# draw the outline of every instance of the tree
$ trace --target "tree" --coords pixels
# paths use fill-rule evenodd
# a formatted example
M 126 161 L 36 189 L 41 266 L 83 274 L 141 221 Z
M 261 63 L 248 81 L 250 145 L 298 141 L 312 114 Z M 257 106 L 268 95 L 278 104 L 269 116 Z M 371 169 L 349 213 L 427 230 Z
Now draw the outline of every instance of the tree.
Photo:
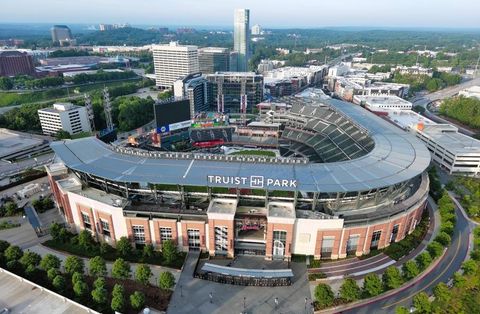
M 452 297 L 452 293 L 450 289 L 445 283 L 441 282 L 433 289 L 433 292 L 436 299 L 436 301 L 446 304 L 449 303 Z
M 122 286 L 118 284 L 116 284 L 113 289 L 112 293 L 112 297 L 111 306 L 112 310 L 119 312 L 122 312 L 125 305 L 124 292 L 124 290 Z
M 415 307 L 416 311 L 415 313 L 431 313 L 432 307 L 428 296 L 425 292 L 421 292 L 414 296 L 413 301 L 413 306 Z
M 432 261 L 432 259 L 429 253 L 427 252 L 423 252 L 415 258 L 415 260 L 417 264 L 420 271 L 422 271 L 426 269 L 430 264 Z
M 142 292 L 136 291 L 134 293 L 130 295 L 130 303 L 132 308 L 138 311 L 138 310 L 142 309 L 145 303 L 145 296 Z
M 399 287 L 403 284 L 403 280 L 399 270 L 395 266 L 391 266 L 387 268 L 383 274 L 382 279 L 383 284 L 386 290 L 395 289 Z
M 410 312 L 406 307 L 402 306 L 398 307 L 396 307 L 395 313 L 398 314 L 409 314 Z
M 76 256 L 68 256 L 65 261 L 64 265 L 66 273 L 72 274 L 76 272 L 83 273 L 84 273 L 84 260 Z
M 34 252 L 28 251 L 23 254 L 19 261 L 23 266 L 25 268 L 29 267 L 30 266 L 35 267 L 39 265 L 41 258 L 41 256 Z
M 18 211 L 18 207 L 16 203 L 10 201 L 5 204 L 5 209 L 7 217 L 8 216 L 12 216 L 16 215 L 17 211 Z
M 340 294 L 341 298 L 349 302 L 351 302 L 359 299 L 361 295 L 361 291 L 355 280 L 351 278 L 346 278 L 340 288 Z
M 7 261 L 19 261 L 22 256 L 23 256 L 23 251 L 17 246 L 10 245 L 6 250 L 5 249 L 4 255 Z
M 91 234 L 88 230 L 83 230 L 78 234 L 77 239 L 78 237 L 78 244 L 86 250 L 90 249 L 92 245 L 94 242 L 93 238 Z
M 476 261 L 470 259 L 464 262 L 463 263 L 461 267 L 462 271 L 463 271 L 464 275 L 472 275 L 477 273 L 478 267 Z
M 127 237 L 122 237 L 117 241 L 116 246 L 116 248 L 120 256 L 124 257 L 128 257 L 132 252 L 132 247 L 130 242 Z
M 317 285 L 314 292 L 315 300 L 321 308 L 325 308 L 330 306 L 333 305 L 334 299 L 335 299 L 334 294 L 330 286 L 322 283 L 322 284 Z
M 91 291 L 91 293 L 93 301 L 99 305 L 104 305 L 107 303 L 108 299 L 108 292 L 106 288 L 104 287 L 97 287 Z
M 95 256 L 89 260 L 89 271 L 91 276 L 98 277 L 103 277 L 107 275 L 107 271 L 106 264 L 105 260 L 101 257 L 99 256 Z
M 445 232 L 440 232 L 435 239 L 435 241 L 436 241 L 444 246 L 448 246 L 451 242 L 451 238 L 450 235 Z
M 82 280 L 78 280 L 78 281 L 74 283 L 73 288 L 74 293 L 77 298 L 82 298 L 86 296 L 88 294 L 89 290 L 88 286 L 83 279 Z
M 73 286 L 76 282 L 80 281 L 84 281 L 84 278 L 82 273 L 76 272 L 74 274 L 73 272 L 72 279 L 72 284 Z
M 12 80 L 10 78 L 6 77 L 0 77 L 0 89 L 3 90 L 8 90 L 12 89 L 14 85 Z
M 143 250 L 142 255 L 144 259 L 147 259 L 153 256 L 154 254 L 154 249 L 153 245 L 149 244 L 148 244 L 144 246 Z
M 159 287 L 166 290 L 172 289 L 175 284 L 175 279 L 172 273 L 167 271 L 160 273 L 160 274 L 158 279 Z
M 47 272 L 47 276 L 50 281 L 53 281 L 54 280 L 56 276 L 61 275 L 60 271 L 58 269 L 54 268 L 49 268 Z
M 63 292 L 65 288 L 66 282 L 65 283 L 65 279 L 62 275 L 58 275 L 53 279 L 52 284 L 56 291 L 61 292 Z
M 57 242 L 65 242 L 62 240 L 64 240 L 61 236 L 61 230 L 64 229 L 61 225 L 55 222 L 50 225 L 50 235 L 51 235 L 53 240 Z
M 56 256 L 52 254 L 46 254 L 41 260 L 39 265 L 42 270 L 48 271 L 48 270 L 53 268 L 55 269 L 59 269 L 61 265 L 61 260 Z
M 170 265 L 175 261 L 177 254 L 177 248 L 175 244 L 172 240 L 167 240 L 163 242 L 162 247 L 162 254 L 167 264 Z
M 101 255 L 105 255 L 106 254 L 112 250 L 112 248 L 108 243 L 104 242 L 103 241 L 100 245 L 100 253 Z
M 433 241 L 427 246 L 427 250 L 430 254 L 432 258 L 436 258 L 440 256 L 441 255 L 443 251 L 443 245 L 435 241 Z
M 402 267 L 402 274 L 405 281 L 408 281 L 412 279 L 417 276 L 420 272 L 418 268 L 418 266 L 416 262 L 412 260 L 408 260 L 410 261 L 405 262 Z
M 2 240 L 0 240 L 0 254 L 3 254 L 7 248 L 11 245 L 8 241 Z
M 462 288 L 466 285 L 467 281 L 465 277 L 459 272 L 455 272 L 453 276 L 453 282 L 454 286 L 458 288 Z
M 131 269 L 130 268 L 130 264 L 121 258 L 119 258 L 113 263 L 112 270 L 112 277 L 116 279 L 126 279 L 130 278 Z
M 371 297 L 376 296 L 383 292 L 383 288 L 382 283 L 378 275 L 374 273 L 368 273 L 364 278 L 363 288 L 363 292 L 366 297 Z
M 145 264 L 142 264 L 138 265 L 135 274 L 135 280 L 145 285 L 149 284 L 151 278 L 153 274 L 149 266 Z

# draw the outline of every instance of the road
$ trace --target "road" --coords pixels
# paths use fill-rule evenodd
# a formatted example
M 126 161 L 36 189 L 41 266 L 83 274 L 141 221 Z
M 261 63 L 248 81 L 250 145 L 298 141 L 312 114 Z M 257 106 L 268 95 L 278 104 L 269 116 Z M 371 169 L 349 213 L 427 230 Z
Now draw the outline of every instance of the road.
M 41 155 L 33 158 L 10 164 L 5 162 L 0 162 L 0 178 L 2 178 L 16 174 L 30 168 L 32 168 L 48 164 L 53 160 L 54 154 L 49 152 L 48 154 Z
M 412 103 L 415 105 L 420 105 L 426 109 L 425 114 L 426 117 L 436 122 L 440 123 L 444 123 L 453 124 L 453 123 L 442 118 L 436 115 L 428 110 L 428 105 L 435 101 L 440 100 L 451 97 L 455 95 L 460 91 L 471 86 L 480 85 L 480 78 L 474 78 L 476 79 L 469 80 L 457 85 L 443 89 L 433 93 L 422 95 L 417 96 L 412 99 Z M 470 130 L 460 126 L 455 125 L 460 130 L 458 131 L 469 136 L 473 136 L 475 133 Z
M 459 270 L 461 265 L 468 253 L 469 247 L 469 237 L 473 225 L 466 219 L 458 208 L 456 209 L 457 221 L 451 244 L 435 269 L 414 285 L 408 286 L 401 291 L 391 296 L 388 296 L 378 301 L 370 303 L 348 310 L 341 312 L 344 313 L 360 314 L 381 313 L 395 313 L 396 307 L 403 306 L 410 308 L 414 296 L 423 291 L 430 295 L 434 287 L 441 282 L 448 282 L 455 272 Z

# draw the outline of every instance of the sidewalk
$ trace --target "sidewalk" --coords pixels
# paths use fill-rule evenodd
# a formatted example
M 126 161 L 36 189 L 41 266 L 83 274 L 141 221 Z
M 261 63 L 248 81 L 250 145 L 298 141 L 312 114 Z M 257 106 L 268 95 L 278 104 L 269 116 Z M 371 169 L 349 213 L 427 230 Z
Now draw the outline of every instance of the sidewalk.
M 174 275 L 176 283 L 180 276 L 181 270 L 155 265 L 149 265 L 153 275 L 150 279 L 150 283 L 156 286 L 158 282 L 158 278 L 160 273 L 166 271 L 170 272 Z M 61 260 L 63 265 L 65 260 L 69 255 L 46 247 L 40 244 L 28 248 L 28 250 L 36 253 L 43 257 L 47 254 L 52 254 L 56 256 Z M 111 276 L 111 272 L 113 263 L 114 262 L 106 261 L 107 269 L 107 276 Z M 134 274 L 139 264 L 135 263 L 130 263 L 131 269 L 132 279 L 134 278 Z M 86 273 L 88 273 L 88 263 L 89 259 L 81 257 L 84 260 L 85 264 Z

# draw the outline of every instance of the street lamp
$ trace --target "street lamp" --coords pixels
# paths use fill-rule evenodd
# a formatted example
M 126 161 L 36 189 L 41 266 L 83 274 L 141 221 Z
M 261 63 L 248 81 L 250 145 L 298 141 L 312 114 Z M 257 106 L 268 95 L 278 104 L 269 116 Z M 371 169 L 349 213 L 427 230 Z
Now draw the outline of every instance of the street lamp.
M 246 314 L 246 297 L 244 297 L 243 300 L 243 313 Z
M 274 301 L 275 305 L 275 311 L 277 309 L 279 301 L 278 302 L 278 297 L 275 297 Z
M 183 285 L 180 285 L 180 289 L 181 297 L 183 297 Z

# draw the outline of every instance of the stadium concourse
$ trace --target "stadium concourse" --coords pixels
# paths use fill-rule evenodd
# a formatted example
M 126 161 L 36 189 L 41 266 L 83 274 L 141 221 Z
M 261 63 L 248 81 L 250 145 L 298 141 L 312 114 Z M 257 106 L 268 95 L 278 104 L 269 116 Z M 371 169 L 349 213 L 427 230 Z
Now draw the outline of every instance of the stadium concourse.
M 341 258 L 351 255 L 359 256 L 402 239 L 415 228 L 424 210 L 428 193 L 428 177 L 425 172 L 430 162 L 430 153 L 419 140 L 357 105 L 317 96 L 313 93 L 302 97 L 289 97 L 283 100 L 292 109 L 285 111 L 268 111 L 257 124 L 279 134 L 275 146 L 281 153 L 281 157 L 228 155 L 218 153 L 149 151 L 135 148 L 107 145 L 94 138 L 54 142 L 52 146 L 58 161 L 47 168 L 49 179 L 58 205 L 64 213 L 66 219 L 77 231 L 88 229 L 99 239 L 114 245 L 121 236 L 126 236 L 137 245 L 151 244 L 160 249 L 164 240 L 174 240 L 181 250 L 201 250 L 213 255 L 258 255 L 270 259 L 289 260 L 292 254 L 310 255 L 316 258 Z M 244 146 L 262 148 L 260 140 Z M 267 147 L 272 150 L 272 141 Z

